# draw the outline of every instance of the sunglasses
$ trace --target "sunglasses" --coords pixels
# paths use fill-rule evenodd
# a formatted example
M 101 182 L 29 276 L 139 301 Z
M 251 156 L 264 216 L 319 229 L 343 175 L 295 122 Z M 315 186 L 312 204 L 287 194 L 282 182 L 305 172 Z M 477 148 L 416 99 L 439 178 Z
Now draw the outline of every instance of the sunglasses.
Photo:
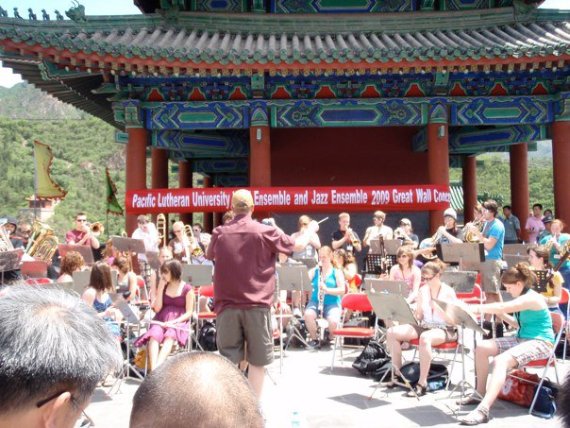
M 425 282 L 431 281 L 431 280 L 436 277 L 434 276 L 429 277 L 423 276 L 421 276 L 421 280 Z
M 398 258 L 407 258 L 408 256 L 404 254 L 400 255 L 399 254 Z
M 77 222 L 85 222 L 88 220 L 86 219 L 76 219 Z
M 44 399 L 37 402 L 36 405 L 37 408 L 41 408 L 49 402 L 55 399 L 65 392 L 68 391 L 60 391 Z M 80 426 L 83 427 L 91 427 L 95 426 L 94 422 L 85 412 L 82 408 L 81 413 L 84 420 Z M 70 399 L 72 405 L 78 408 L 80 407 L 79 404 L 72 395 Z

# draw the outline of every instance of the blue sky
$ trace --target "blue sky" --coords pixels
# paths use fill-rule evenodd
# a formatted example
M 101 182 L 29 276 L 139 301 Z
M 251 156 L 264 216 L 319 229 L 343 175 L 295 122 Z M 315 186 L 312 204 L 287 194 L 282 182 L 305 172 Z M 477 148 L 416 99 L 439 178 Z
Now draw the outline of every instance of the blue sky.
M 140 10 L 133 5 L 133 0 L 116 0 L 112 1 L 90 0 L 80 0 L 80 3 L 84 5 L 88 15 L 106 15 L 129 14 L 139 14 Z M 72 6 L 72 0 L 45 0 L 41 2 L 41 6 L 34 6 L 34 11 L 38 17 L 41 15 L 41 9 L 45 8 L 52 18 L 56 15 L 52 12 L 56 9 L 63 13 Z M 32 2 L 24 3 L 20 0 L 2 0 L 1 5 L 4 9 L 8 10 L 9 16 L 13 16 L 13 8 L 18 7 L 19 12 L 25 19 L 27 16 L 27 9 Z M 12 73 L 11 69 L 0 67 L 0 86 L 10 87 L 21 81 L 20 76 Z M 545 0 L 541 7 L 543 8 L 562 9 L 570 9 L 570 0 Z

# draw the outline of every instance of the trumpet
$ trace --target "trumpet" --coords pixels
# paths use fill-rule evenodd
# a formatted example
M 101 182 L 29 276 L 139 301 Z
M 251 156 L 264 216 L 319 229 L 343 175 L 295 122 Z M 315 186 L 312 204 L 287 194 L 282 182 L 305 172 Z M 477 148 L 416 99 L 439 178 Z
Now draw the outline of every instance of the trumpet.
M 161 213 L 157 215 L 156 224 L 159 237 L 160 246 L 164 248 L 167 244 L 166 223 L 166 218 L 165 214 Z
M 89 225 L 89 229 L 94 236 L 98 236 L 102 234 L 104 232 L 105 228 L 102 222 L 97 221 L 97 222 L 92 223 Z
M 360 245 L 360 240 L 354 233 L 350 227 L 349 229 L 348 227 L 347 232 L 349 235 L 350 241 L 353 246 Z

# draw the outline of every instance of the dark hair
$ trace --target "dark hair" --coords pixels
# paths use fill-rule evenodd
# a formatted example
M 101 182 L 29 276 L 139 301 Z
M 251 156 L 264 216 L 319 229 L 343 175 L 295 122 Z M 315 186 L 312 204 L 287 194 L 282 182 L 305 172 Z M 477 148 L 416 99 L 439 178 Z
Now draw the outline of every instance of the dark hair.
M 179 281 L 181 278 L 182 268 L 181 264 L 178 260 L 174 259 L 167 261 L 163 263 L 160 269 L 161 274 L 162 273 L 170 273 L 172 280 Z
M 193 226 L 195 227 L 197 227 L 201 230 L 199 231 L 203 231 L 203 227 L 202 224 L 198 223 L 194 223 Z
M 96 290 L 101 291 L 112 291 L 113 287 L 110 266 L 101 260 L 93 265 L 91 272 L 90 277 L 89 285 Z
M 222 217 L 222 224 L 224 224 L 229 221 L 233 220 L 233 219 L 235 216 L 234 212 L 230 210 L 225 212 Z
M 86 213 L 84 212 L 77 212 L 75 217 L 78 218 L 76 217 L 82 216 L 86 216 Z
M 537 203 L 533 205 L 533 209 L 536 207 L 538 207 L 541 211 L 543 208 L 542 204 L 538 203 Z
M 489 199 L 483 203 L 483 207 L 487 210 L 493 212 L 493 213 L 495 217 L 498 211 L 498 205 L 496 201 L 492 199 Z
M 173 356 L 146 377 L 134 395 L 130 421 L 130 428 L 149 428 L 159 426 L 166 428 L 189 426 L 214 427 L 221 428 L 240 427 L 261 428 L 264 424 L 257 399 L 245 378 L 236 366 L 222 356 L 208 352 L 194 352 L 192 353 L 183 353 Z
M 549 250 L 544 246 L 537 246 L 535 247 L 531 247 L 527 248 L 527 254 L 530 254 L 531 250 L 532 251 L 536 253 L 537 257 L 542 259 L 545 267 L 550 267 L 549 254 Z
M 94 311 L 78 298 L 60 289 L 23 285 L 14 285 L 5 289 L 0 301 L 0 382 L 0 420 L 10 413 L 36 407 L 36 403 L 59 392 L 70 391 L 78 404 L 87 402 L 98 382 L 111 372 L 119 369 L 123 360 L 115 340 L 103 319 L 97 316 Z
M 333 252 L 333 256 L 338 256 L 342 257 L 343 262 L 342 266 L 337 267 L 341 268 L 345 266 L 350 263 L 355 263 L 355 258 L 352 252 L 351 251 L 347 251 L 341 248 L 339 249 L 338 249 Z
M 70 275 L 77 270 L 84 266 L 84 259 L 80 253 L 75 251 L 68 251 L 62 260 L 61 265 L 60 271 L 60 275 L 66 274 Z
M 127 258 L 123 256 L 119 256 L 119 257 L 114 258 L 112 265 L 112 266 L 116 266 L 122 273 L 126 273 L 129 272 L 129 264 Z
M 511 210 L 512 212 L 512 207 L 509 205 L 504 205 L 503 207 L 503 211 L 505 209 Z
M 513 284 L 517 282 L 522 282 L 525 287 L 529 288 L 537 282 L 537 277 L 532 271 L 527 263 L 521 262 L 515 265 L 515 266 L 508 269 L 502 274 L 501 281 L 504 284 Z

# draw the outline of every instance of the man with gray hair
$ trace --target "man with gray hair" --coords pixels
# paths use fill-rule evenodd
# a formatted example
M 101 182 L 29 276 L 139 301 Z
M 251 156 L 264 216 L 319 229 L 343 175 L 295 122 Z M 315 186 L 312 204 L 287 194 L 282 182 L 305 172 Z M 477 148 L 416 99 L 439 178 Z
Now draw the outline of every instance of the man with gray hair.
M 261 428 L 264 424 L 257 400 L 247 381 L 237 367 L 224 357 L 208 352 L 181 353 L 170 358 L 162 365 L 147 376 L 135 394 L 131 413 L 130 428 L 180 428 L 184 427 L 221 428 L 240 427 Z
M 16 426 L 31 427 L 73 427 L 87 405 L 96 386 L 108 373 L 121 367 L 122 359 L 115 340 L 102 319 L 79 299 L 62 290 L 21 285 L 16 285 L 0 290 L 0 428 Z

